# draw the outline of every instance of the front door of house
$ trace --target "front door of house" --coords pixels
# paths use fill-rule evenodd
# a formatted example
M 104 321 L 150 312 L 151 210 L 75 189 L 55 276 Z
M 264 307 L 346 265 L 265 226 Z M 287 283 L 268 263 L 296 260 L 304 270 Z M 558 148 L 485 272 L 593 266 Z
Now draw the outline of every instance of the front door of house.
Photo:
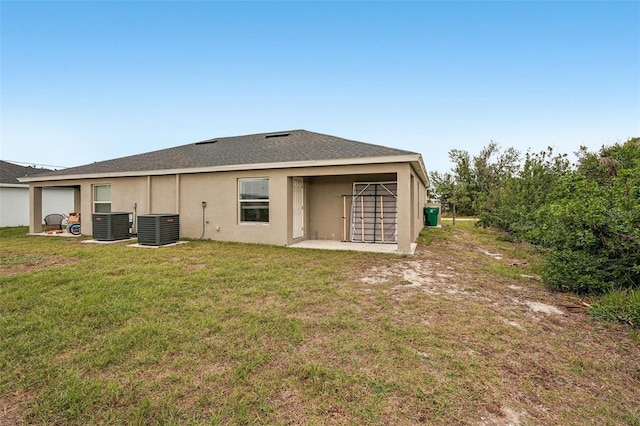
M 397 243 L 397 182 L 384 182 L 362 183 L 355 182 L 353 188 L 353 193 L 351 223 L 351 242 L 392 243 Z
M 304 237 L 304 182 L 302 178 L 297 178 L 293 178 L 293 234 L 292 236 L 294 239 Z

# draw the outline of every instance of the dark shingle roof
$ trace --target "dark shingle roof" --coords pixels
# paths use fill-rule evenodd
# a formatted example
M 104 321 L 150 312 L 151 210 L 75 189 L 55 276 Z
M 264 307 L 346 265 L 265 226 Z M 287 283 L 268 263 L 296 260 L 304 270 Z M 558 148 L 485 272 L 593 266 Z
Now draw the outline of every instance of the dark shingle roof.
M 39 169 L 32 167 L 26 167 L 4 161 L 0 160 L 0 183 L 7 184 L 21 184 L 17 179 L 19 178 L 43 174 L 43 173 L 50 172 L 52 171 L 48 169 Z
M 223 166 L 343 159 L 412 155 L 417 155 L 417 153 L 345 139 L 333 136 L 302 130 L 294 130 L 272 133 L 265 133 L 241 136 L 216 138 L 186 145 L 75 167 L 48 173 L 46 176 L 96 174 L 122 172 L 133 172 L 184 169 Z

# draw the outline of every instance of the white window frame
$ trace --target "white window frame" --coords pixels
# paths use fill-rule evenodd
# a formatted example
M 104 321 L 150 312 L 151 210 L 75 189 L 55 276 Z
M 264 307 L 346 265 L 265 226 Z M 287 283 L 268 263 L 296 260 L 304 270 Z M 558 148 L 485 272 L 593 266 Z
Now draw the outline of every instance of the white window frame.
M 93 212 L 95 213 L 97 212 L 96 207 L 96 205 L 100 204 L 101 205 L 109 205 L 109 212 L 111 212 L 111 184 L 95 184 L 97 185 L 93 185 Z M 108 201 L 104 200 L 97 200 L 97 192 L 98 188 L 102 188 L 104 187 L 108 187 L 109 189 L 109 199 Z
M 270 192 L 269 177 L 253 177 L 251 178 L 238 178 L 238 194 L 237 192 L 238 199 L 238 223 L 244 225 L 269 225 L 271 217 L 270 210 Z M 268 221 L 242 221 L 242 203 L 263 203 L 267 205 L 267 209 Z M 267 199 L 242 199 L 242 186 L 243 182 L 250 182 L 253 181 L 266 181 L 267 185 Z

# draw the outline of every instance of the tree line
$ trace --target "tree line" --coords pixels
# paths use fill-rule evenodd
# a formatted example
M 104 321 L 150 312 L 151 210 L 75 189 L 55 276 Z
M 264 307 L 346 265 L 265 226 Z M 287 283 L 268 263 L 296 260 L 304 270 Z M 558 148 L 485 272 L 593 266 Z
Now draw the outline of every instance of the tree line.
M 503 149 L 492 141 L 473 157 L 465 150 L 452 149 L 448 154 L 454 165 L 449 173 L 434 172 L 430 175 L 439 200 L 449 203 L 458 214 L 477 216 L 479 220 L 478 225 L 503 230 L 516 240 L 531 242 L 546 253 L 542 277 L 547 286 L 556 290 L 595 295 L 621 293 L 631 298 L 640 299 L 640 291 L 635 292 L 640 286 L 640 138 L 632 138 L 626 141 L 603 147 L 595 153 L 582 146 L 577 153 L 577 162 L 571 163 L 566 154 L 555 153 L 552 148 L 536 153 L 528 152 L 523 155 L 514 148 Z M 640 322 L 640 301 L 638 309 L 636 322 Z

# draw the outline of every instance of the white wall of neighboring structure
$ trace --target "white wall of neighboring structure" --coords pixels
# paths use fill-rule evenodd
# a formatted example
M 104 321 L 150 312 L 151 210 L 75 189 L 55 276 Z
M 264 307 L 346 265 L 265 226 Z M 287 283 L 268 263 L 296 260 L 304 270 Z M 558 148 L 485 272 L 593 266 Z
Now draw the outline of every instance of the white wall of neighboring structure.
M 28 186 L 18 185 L 6 185 L 0 186 L 0 227 L 11 226 L 27 226 L 29 223 L 29 193 Z M 74 204 L 74 193 L 73 189 L 65 188 L 45 188 L 43 191 L 43 200 L 42 217 L 52 213 L 62 213 L 66 214 L 73 212 Z
M 45 188 L 43 191 L 43 219 L 46 215 L 54 213 L 66 214 L 74 212 L 74 190 L 70 188 Z
M 29 221 L 29 199 L 28 188 L 14 186 L 10 187 L 2 186 L 0 189 L 0 226 L 19 226 L 28 225 Z

